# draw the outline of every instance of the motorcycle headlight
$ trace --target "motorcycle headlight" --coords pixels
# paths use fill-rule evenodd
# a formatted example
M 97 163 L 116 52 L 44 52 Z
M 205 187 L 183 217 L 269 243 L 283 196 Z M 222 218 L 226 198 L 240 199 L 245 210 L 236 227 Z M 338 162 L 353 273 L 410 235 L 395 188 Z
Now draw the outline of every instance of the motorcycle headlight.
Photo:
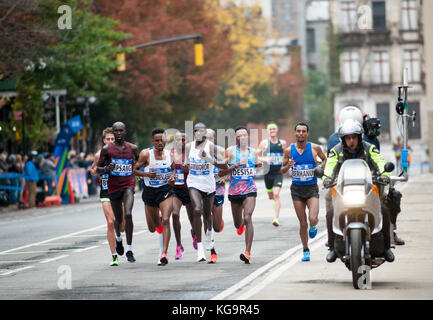
M 364 192 L 361 190 L 345 190 L 344 193 L 343 198 L 345 205 L 360 205 L 364 203 L 365 203 L 366 197 L 365 192 Z

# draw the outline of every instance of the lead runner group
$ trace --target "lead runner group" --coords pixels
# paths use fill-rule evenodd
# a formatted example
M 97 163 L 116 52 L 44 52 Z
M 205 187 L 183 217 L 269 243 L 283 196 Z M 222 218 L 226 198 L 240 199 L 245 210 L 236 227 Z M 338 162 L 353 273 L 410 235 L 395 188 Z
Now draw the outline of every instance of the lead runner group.
M 91 169 L 91 174 L 100 176 L 100 198 L 107 223 L 107 238 L 112 256 L 110 266 L 119 265 L 119 257 L 126 253 L 126 257 L 129 262 L 136 262 L 132 249 L 132 242 L 134 226 L 132 216 L 136 178 L 142 185 L 142 199 L 144 203 L 146 220 L 149 232 L 158 234 L 159 244 L 158 265 L 167 265 L 169 260 L 167 254 L 171 236 L 171 219 L 176 242 L 175 260 L 182 259 L 184 252 L 181 236 L 180 214 L 181 206 L 185 207 L 191 227 L 191 235 L 194 248 L 197 252 L 197 262 L 216 263 L 218 258 L 215 242 L 215 234 L 224 230 L 223 207 L 227 184 L 234 226 L 238 235 L 244 234 L 245 242 L 245 249 L 238 257 L 246 264 L 250 264 L 254 230 L 252 218 L 256 203 L 257 189 L 255 181 L 257 168 L 263 168 L 265 172 L 265 184 L 269 199 L 273 200 L 275 216 L 272 223 L 275 227 L 279 227 L 280 195 L 284 174 L 291 173 L 292 178 L 291 193 L 295 211 L 300 223 L 300 236 L 303 248 L 302 261 L 310 261 L 310 252 L 308 246 L 308 238 L 314 238 L 317 234 L 319 206 L 319 191 L 314 171 L 317 166 L 326 164 L 326 157 L 320 146 L 308 141 L 309 125 L 300 121 L 294 128 L 296 141 L 288 147 L 286 141 L 278 139 L 278 126 L 273 122 L 266 127 L 270 137 L 262 141 L 256 149 L 249 146 L 249 130 L 241 125 L 234 130 L 236 143 L 226 149 L 215 144 L 215 131 L 206 127 L 204 123 L 196 123 L 194 127 L 194 140 L 188 143 L 186 133 L 178 130 L 169 149 L 167 132 L 161 128 L 157 128 L 152 131 L 152 146 L 139 151 L 136 145 L 125 141 L 126 127 L 122 122 L 117 122 L 102 132 L 104 147 L 97 153 Z M 122 231 L 126 234 L 126 251 L 123 244 Z M 210 251 L 210 259 L 206 258 L 205 251 Z

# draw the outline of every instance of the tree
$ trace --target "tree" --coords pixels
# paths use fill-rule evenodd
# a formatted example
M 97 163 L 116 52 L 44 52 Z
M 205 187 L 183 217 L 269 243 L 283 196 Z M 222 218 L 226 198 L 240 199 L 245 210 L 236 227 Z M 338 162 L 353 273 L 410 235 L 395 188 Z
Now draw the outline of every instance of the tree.
M 31 138 L 31 148 L 37 148 L 41 142 L 46 141 L 53 132 L 54 128 L 48 128 L 42 119 L 43 113 L 42 91 L 48 89 L 67 88 L 68 94 L 71 98 L 90 93 L 96 93 L 104 88 L 105 84 L 109 81 L 108 75 L 117 65 L 115 58 L 120 49 L 112 44 L 124 40 L 127 36 L 124 32 L 113 31 L 117 24 L 113 19 L 105 18 L 92 12 L 91 2 L 86 0 L 79 3 L 73 0 L 63 1 L 62 4 L 69 5 L 72 10 L 73 28 L 64 30 L 58 28 L 58 20 L 60 16 L 57 12 L 59 2 L 55 0 L 45 0 L 40 2 L 36 1 L 30 1 L 31 5 L 29 11 L 22 6 L 11 6 L 5 19 L 18 21 L 24 32 L 29 30 L 28 23 L 34 26 L 33 34 L 41 34 L 44 41 L 38 44 L 32 57 L 28 55 L 24 45 L 17 44 L 17 48 L 23 49 L 15 56 L 7 56 L 7 60 L 17 60 L 16 65 L 22 64 L 21 68 L 17 67 L 13 74 L 16 78 L 18 95 L 13 104 L 13 110 L 24 110 L 25 130 Z M 10 123 L 22 131 L 21 121 L 16 123 L 12 118 Z M 91 92 L 85 92 L 85 83 L 89 83 Z M 20 59 L 26 57 L 25 61 Z

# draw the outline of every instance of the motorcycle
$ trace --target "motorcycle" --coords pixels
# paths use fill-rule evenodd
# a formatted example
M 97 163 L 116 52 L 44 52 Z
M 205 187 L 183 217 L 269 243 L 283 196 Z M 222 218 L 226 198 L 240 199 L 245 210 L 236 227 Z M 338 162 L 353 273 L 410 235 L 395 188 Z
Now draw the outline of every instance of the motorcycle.
M 382 232 L 382 217 L 380 197 L 387 184 L 371 173 L 368 163 L 361 159 L 352 159 L 344 161 L 339 171 L 338 178 L 333 180 L 327 188 L 332 188 L 332 202 L 334 210 L 333 221 L 333 231 L 336 235 L 334 245 L 334 249 L 338 257 L 352 273 L 352 281 L 355 289 L 362 289 L 371 288 L 370 270 L 378 267 L 385 262 L 384 253 L 384 237 Z M 322 168 L 316 167 L 315 176 L 319 178 L 326 177 Z M 395 164 L 388 162 L 385 166 L 385 172 L 392 172 Z

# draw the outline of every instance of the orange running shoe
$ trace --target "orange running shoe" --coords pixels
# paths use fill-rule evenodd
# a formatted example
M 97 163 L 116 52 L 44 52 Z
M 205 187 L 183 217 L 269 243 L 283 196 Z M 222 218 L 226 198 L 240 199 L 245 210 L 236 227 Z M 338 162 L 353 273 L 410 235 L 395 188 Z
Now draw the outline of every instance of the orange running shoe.
M 208 263 L 216 263 L 217 261 L 217 254 L 211 254 L 210 261 L 209 259 Z
M 247 264 L 250 264 L 251 257 L 249 252 L 245 251 L 245 252 L 240 254 L 240 260 L 244 261 L 246 265 Z
M 163 253 L 160 258 L 160 264 L 158 265 L 164 265 L 168 264 L 168 259 L 166 254 L 164 253 Z
M 236 230 L 238 235 L 242 235 L 245 230 L 245 225 L 242 225 L 241 227 Z
M 162 234 L 163 232 L 163 226 L 164 225 L 160 224 L 159 227 L 158 227 L 155 229 L 157 233 Z

